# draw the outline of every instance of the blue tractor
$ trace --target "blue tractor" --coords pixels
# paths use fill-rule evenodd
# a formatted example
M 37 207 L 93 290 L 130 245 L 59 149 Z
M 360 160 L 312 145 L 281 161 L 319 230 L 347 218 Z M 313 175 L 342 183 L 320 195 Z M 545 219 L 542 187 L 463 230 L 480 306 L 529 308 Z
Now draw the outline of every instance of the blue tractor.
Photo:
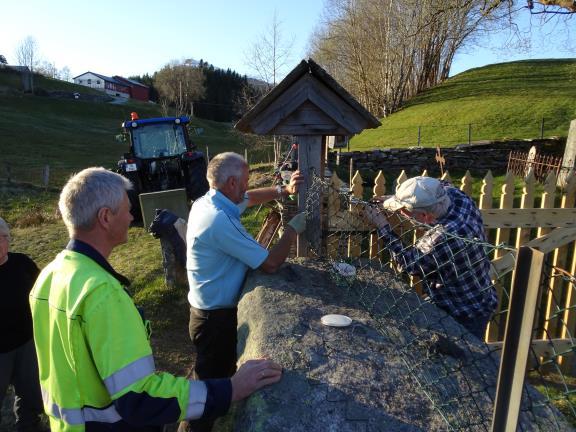
M 185 116 L 139 119 L 137 113 L 131 113 L 131 120 L 122 123 L 123 131 L 121 141 L 129 141 L 129 150 L 118 162 L 117 171 L 129 179 L 134 185 L 133 191 L 129 194 L 134 216 L 137 220 L 141 219 L 139 195 L 143 193 L 163 191 L 184 188 L 189 201 L 193 201 L 207 192 L 209 188 L 206 177 L 207 163 L 203 153 L 195 150 L 195 146 L 190 140 L 188 130 L 189 118 Z

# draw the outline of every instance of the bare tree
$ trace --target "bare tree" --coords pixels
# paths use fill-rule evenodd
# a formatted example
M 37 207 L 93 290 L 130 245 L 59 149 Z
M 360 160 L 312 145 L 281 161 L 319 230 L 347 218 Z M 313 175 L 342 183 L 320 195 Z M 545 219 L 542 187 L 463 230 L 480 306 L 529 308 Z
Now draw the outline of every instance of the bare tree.
M 285 73 L 291 59 L 291 54 L 294 38 L 289 39 L 285 39 L 281 29 L 282 23 L 279 19 L 276 11 L 275 11 L 270 25 L 260 34 L 246 54 L 245 61 L 247 65 L 255 74 L 257 78 L 265 82 L 269 85 L 269 89 L 273 88 Z
M 447 78 L 455 54 L 489 19 L 481 14 L 481 5 L 471 0 L 405 0 L 401 2 L 393 0 L 331 0 L 327 3 L 323 23 L 311 39 L 311 54 L 368 109 L 377 116 L 385 116 L 397 110 L 407 98 Z
M 39 62 L 36 68 L 36 72 L 40 74 L 49 78 L 55 79 L 59 79 L 59 71 L 55 63 L 47 60 L 42 60 L 44 61 Z
M 0 54 L 0 64 L 4 65 L 8 64 L 8 63 L 5 56 Z
M 34 72 L 38 63 L 38 46 L 36 40 L 32 36 L 28 36 L 21 41 L 17 48 L 15 53 L 18 64 L 22 66 L 27 66 L 31 72 Z
M 163 109 L 167 109 L 168 104 L 172 104 L 175 108 L 178 114 L 189 114 L 193 116 L 193 103 L 204 96 L 205 88 L 204 84 L 205 78 L 202 69 L 195 66 L 189 61 L 178 62 L 174 61 L 162 68 L 154 77 L 154 86 L 158 89 L 162 102 Z
M 63 81 L 70 82 L 72 78 L 71 72 L 68 66 L 64 66 L 59 72 L 59 79 Z
M 270 25 L 258 36 L 244 57 L 247 65 L 255 74 L 257 78 L 267 84 L 264 86 L 260 87 L 261 93 L 260 97 L 276 86 L 278 82 L 285 74 L 290 64 L 292 47 L 294 42 L 294 37 L 287 39 L 283 35 L 281 27 L 282 24 L 275 9 Z M 281 152 L 281 141 L 274 136 L 273 140 L 275 165 L 280 158 Z
M 518 8 L 518 6 L 524 7 L 528 9 L 534 14 L 571 14 L 576 13 L 576 3 L 572 0 L 492 0 L 482 0 L 482 8 L 485 14 L 490 14 L 502 9 L 506 9 L 510 10 Z

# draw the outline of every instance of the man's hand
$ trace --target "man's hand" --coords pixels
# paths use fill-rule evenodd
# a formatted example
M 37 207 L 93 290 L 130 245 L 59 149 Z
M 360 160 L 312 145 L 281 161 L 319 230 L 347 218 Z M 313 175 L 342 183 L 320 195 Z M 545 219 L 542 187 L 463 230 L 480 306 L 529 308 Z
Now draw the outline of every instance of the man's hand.
M 299 186 L 300 184 L 304 182 L 304 176 L 299 172 L 301 171 L 297 170 L 292 173 L 289 183 L 286 186 L 286 192 L 290 195 L 296 194 L 298 192 Z
M 279 364 L 267 359 L 257 359 L 253 360 L 249 360 L 243 364 L 231 378 L 232 386 L 232 401 L 237 401 L 246 398 L 256 391 L 263 387 L 277 382 L 281 379 L 282 373 L 282 368 Z
M 360 214 L 367 224 L 368 223 L 378 228 L 381 228 L 388 225 L 388 221 L 382 210 L 380 208 L 373 205 L 364 205 L 360 212 Z
M 293 228 L 296 232 L 298 234 L 300 234 L 305 231 L 306 227 L 306 213 L 302 212 L 292 218 L 288 223 L 289 226 Z

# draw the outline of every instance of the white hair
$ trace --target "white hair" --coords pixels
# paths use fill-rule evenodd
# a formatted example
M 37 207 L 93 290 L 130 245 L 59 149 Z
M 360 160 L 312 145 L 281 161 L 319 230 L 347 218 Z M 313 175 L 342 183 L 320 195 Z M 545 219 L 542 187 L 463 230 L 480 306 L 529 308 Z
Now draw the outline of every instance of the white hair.
M 85 169 L 71 177 L 62 190 L 58 204 L 61 215 L 71 236 L 78 230 L 90 230 L 94 225 L 98 211 L 102 208 L 109 208 L 113 213 L 117 213 L 124 198 L 126 191 L 132 188 L 131 182 L 126 178 L 118 174 L 100 167 L 94 167 Z
M 2 218 L 0 216 L 0 235 L 4 235 L 8 237 L 9 240 L 11 236 L 10 233 L 10 228 L 6 221 Z
M 248 165 L 242 156 L 233 152 L 225 152 L 217 155 L 210 161 L 207 170 L 207 177 L 210 187 L 217 189 L 223 186 L 230 177 L 234 177 L 239 180 L 242 175 L 243 171 Z
M 449 209 L 451 205 L 451 201 L 450 197 L 446 194 L 440 198 L 438 202 L 429 206 L 423 207 L 414 208 L 411 212 L 428 213 L 433 214 L 436 219 L 443 217 Z

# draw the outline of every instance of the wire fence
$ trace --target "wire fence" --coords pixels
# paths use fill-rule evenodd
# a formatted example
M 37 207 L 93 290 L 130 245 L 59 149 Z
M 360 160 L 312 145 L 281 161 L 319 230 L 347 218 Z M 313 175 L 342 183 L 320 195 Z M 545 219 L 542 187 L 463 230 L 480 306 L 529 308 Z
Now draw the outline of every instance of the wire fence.
M 531 139 L 538 138 L 542 139 L 546 136 L 559 135 L 565 135 L 568 125 L 558 125 L 554 119 L 533 118 L 517 123 L 510 123 L 505 131 L 494 127 L 494 122 L 482 122 L 453 124 L 449 123 L 441 124 L 427 124 L 402 127 L 387 127 L 385 123 L 378 130 L 380 136 L 378 146 L 400 147 L 417 146 L 432 147 L 436 146 L 447 147 L 462 144 L 471 144 L 472 142 L 511 139 Z
M 489 257 L 496 251 L 509 252 L 510 248 L 456 235 L 436 227 L 423 224 L 397 213 L 391 214 L 371 202 L 353 197 L 346 188 L 335 190 L 333 184 L 315 176 L 305 200 L 308 218 L 318 218 L 309 225 L 317 227 L 322 219 L 323 230 L 314 229 L 307 233 L 312 255 L 324 260 L 333 278 L 347 290 L 378 324 L 378 331 L 393 344 L 402 357 L 405 371 L 445 421 L 447 430 L 466 431 L 486 431 L 491 430 L 498 383 L 499 359 L 502 343 L 485 344 L 460 324 L 454 306 L 449 306 L 441 290 L 457 296 L 463 282 L 476 286 L 481 297 L 490 297 L 501 280 L 489 278 Z M 517 430 L 526 431 L 573 430 L 571 424 L 576 426 L 576 380 L 563 368 L 555 367 L 563 362 L 572 362 L 575 345 L 569 330 L 573 323 L 565 323 L 565 335 L 545 334 L 546 322 L 561 319 L 566 310 L 558 305 L 566 305 L 565 295 L 572 295 L 575 280 L 572 275 L 547 267 L 548 278 L 541 278 L 545 286 L 550 286 L 550 278 L 560 278 L 571 287 L 554 301 L 551 310 L 538 311 L 532 334 L 534 338 L 545 335 L 532 346 L 528 372 L 529 380 L 522 388 Z M 379 230 L 365 219 L 387 223 L 389 228 Z M 560 336 L 564 339 L 561 346 L 552 341 Z M 317 208 L 322 201 L 324 210 L 319 215 Z M 547 354 L 541 347 L 546 347 L 552 352 Z M 338 199 L 326 199 L 330 195 Z

